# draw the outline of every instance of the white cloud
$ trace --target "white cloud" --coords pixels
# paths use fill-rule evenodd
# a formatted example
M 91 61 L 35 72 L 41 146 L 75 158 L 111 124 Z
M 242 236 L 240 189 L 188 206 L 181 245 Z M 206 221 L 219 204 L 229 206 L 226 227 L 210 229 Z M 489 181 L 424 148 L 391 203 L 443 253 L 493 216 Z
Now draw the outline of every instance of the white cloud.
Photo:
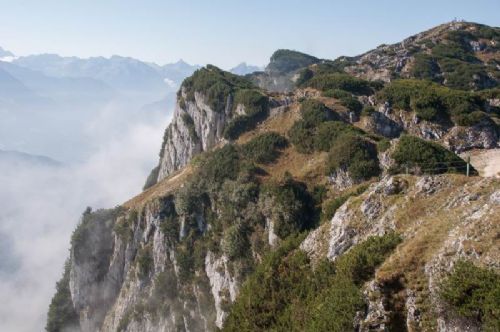
M 169 87 L 173 88 L 177 88 L 177 84 L 172 80 L 168 78 L 164 78 L 164 81 Z
M 7 62 L 11 62 L 19 58 L 16 56 L 3 56 L 5 57 L 0 57 L 0 61 Z
M 21 332 L 42 331 L 45 325 L 46 314 L 50 300 L 55 290 L 55 282 L 61 277 L 64 260 L 68 257 L 69 240 L 72 232 L 86 206 L 99 207 L 113 207 L 125 201 L 140 191 L 149 171 L 155 165 L 165 126 L 167 121 L 159 121 L 155 123 L 141 122 L 125 125 L 110 121 L 108 129 L 114 134 L 109 136 L 96 134 L 106 128 L 90 126 L 89 132 L 95 132 L 98 139 L 94 142 L 98 149 L 84 162 L 78 165 L 59 168 L 41 167 L 18 167 L 14 169 L 8 165 L 0 164 L 0 238 L 7 239 L 1 249 L 9 251 L 0 256 L 0 298 L 4 304 L 0 308 L 0 331 L 16 331 Z M 96 122 L 110 115 L 106 113 L 96 119 Z M 111 126 L 119 125 L 120 130 Z M 4 245 L 10 246 L 7 250 Z

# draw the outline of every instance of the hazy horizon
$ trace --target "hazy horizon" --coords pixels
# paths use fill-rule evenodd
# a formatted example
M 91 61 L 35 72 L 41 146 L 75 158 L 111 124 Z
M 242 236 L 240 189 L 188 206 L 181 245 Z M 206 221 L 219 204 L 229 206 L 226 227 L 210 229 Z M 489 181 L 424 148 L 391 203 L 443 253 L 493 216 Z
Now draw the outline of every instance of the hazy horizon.
M 0 256 L 0 298 L 6 303 L 0 310 L 0 331 L 32 332 L 43 330 L 49 304 L 69 253 L 70 237 L 85 207 L 111 208 L 140 193 L 149 172 L 157 163 L 163 136 L 174 110 L 176 92 L 183 78 L 193 73 L 188 71 L 175 72 L 176 80 L 154 66 L 103 63 L 71 67 L 62 62 L 52 67 L 43 62 L 25 65 L 0 60 L 0 99 Z M 139 2 L 114 0 L 36 1 L 0 1 L 0 47 L 18 56 L 46 54 L 80 58 L 122 56 L 160 65 L 184 61 L 192 65 L 212 64 L 227 70 L 243 63 L 263 67 L 276 49 L 291 49 L 326 59 L 333 59 L 342 55 L 356 56 L 382 44 L 396 43 L 412 35 L 457 18 L 494 26 L 500 26 L 500 0 L 419 1 L 403 5 L 397 0 L 351 2 L 322 0 L 303 2 L 298 0 L 280 1 L 172 1 L 148 0 Z M 37 163 L 19 164 L 2 158 L 1 150 L 10 150 L 51 157 L 64 164 L 56 167 Z
M 242 62 L 260 66 L 265 65 L 273 52 L 280 48 L 292 49 L 323 58 L 331 59 L 343 55 L 354 56 L 383 43 L 389 44 L 456 18 L 494 26 L 500 25 L 500 2 L 492 0 L 472 2 L 463 0 L 455 1 L 448 0 L 436 2 L 428 0 L 402 5 L 397 1 L 350 3 L 320 0 L 305 3 L 298 1 L 278 1 L 270 3 L 262 0 L 246 3 L 223 0 L 216 3 L 207 3 L 199 0 L 191 2 L 150 0 L 139 3 L 124 1 L 97 2 L 81 0 L 63 3 L 54 0 L 41 2 L 32 0 L 20 3 L 1 0 L 2 10 L 0 17 L 3 26 L 0 32 L 0 46 L 20 56 L 32 54 L 52 53 L 64 56 L 93 57 L 118 55 L 161 64 L 176 62 L 181 59 L 191 64 L 203 65 L 210 63 L 228 70 Z

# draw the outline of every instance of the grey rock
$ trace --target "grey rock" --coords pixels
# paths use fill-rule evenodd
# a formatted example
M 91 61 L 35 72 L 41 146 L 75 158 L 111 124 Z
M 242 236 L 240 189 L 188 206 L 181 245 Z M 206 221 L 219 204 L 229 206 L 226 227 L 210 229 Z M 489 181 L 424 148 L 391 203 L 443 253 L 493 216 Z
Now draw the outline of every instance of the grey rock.
M 454 127 L 448 132 L 444 138 L 444 143 L 449 149 L 458 153 L 473 149 L 492 149 L 498 147 L 499 135 L 497 128 L 493 125 L 488 123 L 482 123 L 477 125 L 469 127 Z
M 224 141 L 223 136 L 223 131 L 226 123 L 232 115 L 231 112 L 233 106 L 231 96 L 226 102 L 225 112 L 218 113 L 212 110 L 206 103 L 206 98 L 202 93 L 195 92 L 195 101 L 187 101 L 185 91 L 182 92 L 185 102 L 184 108 L 178 103 L 174 112 L 172 122 L 167 129 L 165 143 L 163 148 L 159 171 L 158 182 L 175 171 L 187 165 L 191 158 L 203 151 L 207 151 Z M 193 128 L 190 129 L 182 117 L 189 116 L 193 121 Z M 242 113 L 245 109 L 238 105 L 237 110 Z

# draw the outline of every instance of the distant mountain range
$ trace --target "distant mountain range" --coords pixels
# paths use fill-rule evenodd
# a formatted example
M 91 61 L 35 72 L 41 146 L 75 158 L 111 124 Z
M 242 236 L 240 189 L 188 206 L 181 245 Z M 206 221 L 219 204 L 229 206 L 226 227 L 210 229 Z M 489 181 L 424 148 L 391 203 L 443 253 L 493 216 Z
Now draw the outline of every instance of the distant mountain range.
M 64 57 L 54 54 L 42 54 L 19 57 L 15 57 L 10 64 L 34 71 L 53 78 L 68 79 L 91 79 L 99 81 L 119 93 L 137 95 L 163 95 L 167 91 L 178 86 L 184 78 L 192 74 L 199 66 L 188 64 L 181 60 L 176 63 L 163 66 L 144 62 L 129 57 L 113 56 L 109 58 L 99 57 L 93 57 L 84 59 L 76 57 Z
M 254 72 L 263 71 L 265 67 L 253 66 L 255 65 L 250 65 L 244 62 L 243 62 L 233 68 L 229 69 L 233 74 L 242 75 L 246 75 Z
M 14 58 L 14 54 L 0 47 L 0 61 L 10 61 Z
M 184 79 L 201 66 L 189 64 L 182 60 L 177 62 L 163 65 L 145 62 L 130 57 L 114 56 L 109 58 L 101 57 L 82 58 L 76 57 L 65 57 L 54 54 L 43 54 L 23 56 L 16 56 L 11 52 L 0 47 L 0 85 L 3 89 L 0 93 L 0 105 L 6 101 L 13 103 L 20 102 L 23 106 L 28 99 L 39 103 L 41 98 L 47 98 L 56 103 L 68 100 L 81 99 L 97 101 L 107 101 L 113 98 L 118 94 L 131 97 L 142 104 L 149 103 L 162 99 L 168 94 L 176 91 Z M 235 74 L 244 75 L 264 69 L 257 66 L 249 65 L 244 62 L 229 70 Z
M 141 61 L 133 58 L 120 56 L 80 58 L 75 56 L 65 57 L 55 54 L 45 54 L 18 56 L 7 50 L 0 48 L 0 138 L 0 148 L 24 151 L 31 153 L 49 155 L 61 160 L 68 161 L 82 158 L 82 151 L 88 151 L 93 134 L 89 129 L 95 127 L 95 123 L 104 113 L 106 118 L 113 118 L 114 123 L 109 124 L 109 131 L 134 123 L 154 123 L 167 120 L 175 104 L 175 95 L 183 80 L 201 67 L 189 64 L 182 60 L 163 65 Z M 258 67 L 242 63 L 230 70 L 237 74 L 244 75 L 262 69 Z
M 149 123 L 166 119 L 175 102 L 175 94 L 183 79 L 193 73 L 199 66 L 188 64 L 181 60 L 175 63 L 162 66 L 127 57 L 113 56 L 109 58 L 97 57 L 84 59 L 76 57 L 64 57 L 54 54 L 18 56 L 7 50 L 0 48 L 0 135 L 0 147 L 4 149 L 20 150 L 32 153 L 49 155 L 61 160 L 81 160 L 83 151 L 88 151 L 92 133 L 88 131 L 102 114 L 115 114 L 115 127 L 140 121 Z M 152 104 L 156 107 L 144 107 Z
M 23 152 L 15 151 L 6 151 L 0 150 L 0 164 L 7 164 L 12 167 L 21 166 L 34 167 L 32 166 L 53 167 L 59 167 L 63 164 L 55 160 L 46 156 L 28 154 Z

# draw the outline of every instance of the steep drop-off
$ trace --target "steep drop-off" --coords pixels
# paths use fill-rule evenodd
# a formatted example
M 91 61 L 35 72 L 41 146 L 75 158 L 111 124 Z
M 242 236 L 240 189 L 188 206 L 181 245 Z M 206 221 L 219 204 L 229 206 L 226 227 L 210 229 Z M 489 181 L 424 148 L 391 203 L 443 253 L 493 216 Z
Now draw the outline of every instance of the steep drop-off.
M 81 331 L 261 331 L 387 331 L 449 331 L 493 329 L 499 324 L 497 291 L 499 287 L 500 181 L 493 177 L 483 178 L 481 165 L 470 165 L 455 153 L 469 154 L 478 149 L 497 149 L 499 137 L 498 48 L 500 29 L 464 22 L 443 25 L 395 45 L 380 47 L 359 57 L 322 60 L 293 51 L 277 51 L 266 71 L 241 78 L 209 65 L 185 80 L 179 91 L 174 118 L 166 130 L 158 164 L 141 194 L 112 210 L 86 211 L 73 236 L 68 266 L 49 311 L 48 331 L 61 331 L 74 325 L 77 316 Z M 464 277 L 459 273 L 468 273 L 468 281 L 483 275 L 482 281 L 462 290 L 452 281 Z M 471 83 L 457 86 L 454 74 L 466 79 L 470 72 Z M 286 82 L 286 88 L 268 86 L 269 82 Z M 423 69 L 419 57 L 430 56 Z M 463 294 L 475 300 L 470 306 Z M 445 54 L 442 45 L 454 50 Z

